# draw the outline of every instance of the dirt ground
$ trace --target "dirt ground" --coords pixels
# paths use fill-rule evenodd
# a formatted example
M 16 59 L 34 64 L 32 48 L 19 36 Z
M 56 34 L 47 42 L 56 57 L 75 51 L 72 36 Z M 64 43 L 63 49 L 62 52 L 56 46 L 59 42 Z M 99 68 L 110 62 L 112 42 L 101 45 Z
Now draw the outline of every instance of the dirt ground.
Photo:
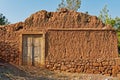
M 18 66 L 20 67 L 11 64 L 0 62 L 0 80 L 120 80 L 120 78 L 115 77 L 105 76 L 98 74 L 90 74 L 74 73 L 70 73 L 62 72 L 54 71 L 56 72 L 50 71 L 48 70 L 43 68 L 29 67 L 23 66 L 25 67 L 21 66 Z

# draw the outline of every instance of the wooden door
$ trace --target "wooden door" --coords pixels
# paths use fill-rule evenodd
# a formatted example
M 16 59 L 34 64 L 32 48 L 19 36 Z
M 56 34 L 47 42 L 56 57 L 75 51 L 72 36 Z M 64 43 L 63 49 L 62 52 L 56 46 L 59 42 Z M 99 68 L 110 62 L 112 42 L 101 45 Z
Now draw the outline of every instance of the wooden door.
M 39 66 L 41 62 L 41 46 L 42 38 L 41 40 L 42 36 L 43 35 L 24 35 L 23 38 L 23 65 L 37 66 Z

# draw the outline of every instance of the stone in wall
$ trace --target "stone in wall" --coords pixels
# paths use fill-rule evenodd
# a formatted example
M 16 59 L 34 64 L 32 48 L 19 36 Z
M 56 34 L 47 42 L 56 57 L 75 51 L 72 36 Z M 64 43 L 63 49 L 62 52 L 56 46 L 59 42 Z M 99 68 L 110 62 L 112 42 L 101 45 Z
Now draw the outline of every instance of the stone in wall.
M 106 59 L 102 60 L 104 59 L 98 61 L 97 59 L 82 59 L 80 60 L 76 61 L 78 62 L 74 61 L 70 62 L 72 61 L 65 61 L 64 63 L 68 63 L 69 64 L 64 64 L 62 63 L 64 62 L 50 62 L 46 63 L 46 68 L 47 68 L 54 71 L 55 70 L 61 71 L 72 72 L 72 73 L 74 72 L 83 73 L 98 74 L 113 76 L 115 77 L 116 76 L 120 74 L 120 65 L 117 64 L 115 59 Z M 114 63 L 112 65 L 108 63 L 112 62 Z

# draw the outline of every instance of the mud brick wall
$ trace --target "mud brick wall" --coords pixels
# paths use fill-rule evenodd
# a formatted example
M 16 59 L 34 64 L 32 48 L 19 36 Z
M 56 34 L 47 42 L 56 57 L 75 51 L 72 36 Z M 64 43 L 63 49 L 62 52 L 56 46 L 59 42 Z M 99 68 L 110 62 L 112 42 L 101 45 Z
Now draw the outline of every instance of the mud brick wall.
M 7 62 L 11 62 L 15 64 L 19 64 L 19 53 L 20 53 L 18 48 L 15 47 L 9 44 L 11 44 L 16 45 L 13 43 L 0 41 L 0 59 L 1 59 Z
M 47 60 L 59 61 L 64 59 L 65 61 L 69 60 L 84 59 L 90 58 L 91 59 L 96 59 L 101 58 L 105 59 L 110 58 L 117 58 L 118 56 L 117 41 L 116 34 L 114 30 L 100 30 L 98 29 L 94 30 L 88 29 L 72 30 L 61 30 L 57 29 L 59 30 L 49 30 L 46 35 L 47 38 L 46 39 L 47 52 L 46 57 Z
M 20 64 L 19 63 L 20 56 L 19 58 L 20 55 L 20 52 L 19 47 L 20 41 L 19 37 L 20 38 L 17 32 L 13 31 L 7 31 L 7 29 L 3 27 L 4 28 L 0 28 L 0 37 L 1 35 L 0 44 L 0 59 L 4 60 L 4 61 L 16 64 Z

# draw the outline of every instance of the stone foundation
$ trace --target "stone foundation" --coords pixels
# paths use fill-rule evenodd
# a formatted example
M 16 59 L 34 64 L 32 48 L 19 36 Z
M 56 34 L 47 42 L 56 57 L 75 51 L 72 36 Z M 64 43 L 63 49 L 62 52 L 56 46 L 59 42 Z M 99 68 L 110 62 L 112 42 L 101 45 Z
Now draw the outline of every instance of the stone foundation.
M 60 71 L 72 72 L 73 74 L 74 72 L 81 73 L 85 73 L 96 74 L 100 74 L 112 76 L 116 76 L 120 74 L 120 65 L 119 61 L 120 63 L 120 58 L 116 59 L 109 59 L 105 60 L 101 59 L 102 60 L 98 59 L 87 59 L 83 60 L 83 59 L 78 60 L 64 61 L 65 60 L 57 61 L 46 61 L 46 68 L 47 68 L 53 71 L 55 70 Z

